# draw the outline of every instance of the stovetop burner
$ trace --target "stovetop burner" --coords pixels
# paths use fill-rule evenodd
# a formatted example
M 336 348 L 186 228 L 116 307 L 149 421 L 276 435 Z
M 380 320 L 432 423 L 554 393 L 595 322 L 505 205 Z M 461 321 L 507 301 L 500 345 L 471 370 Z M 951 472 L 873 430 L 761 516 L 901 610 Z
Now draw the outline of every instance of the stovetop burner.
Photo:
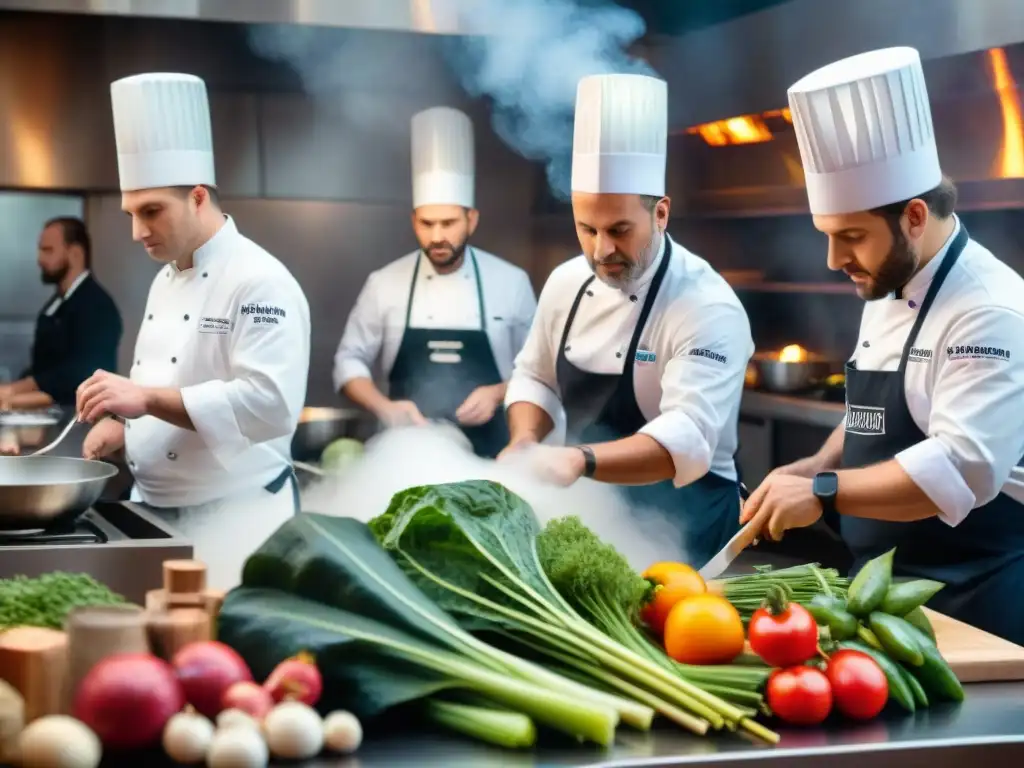
M 12 546 L 53 545 L 106 543 L 108 538 L 101 529 L 89 519 L 89 512 L 69 525 L 60 528 L 48 530 L 6 531 L 0 531 L 0 546 L 8 545 Z

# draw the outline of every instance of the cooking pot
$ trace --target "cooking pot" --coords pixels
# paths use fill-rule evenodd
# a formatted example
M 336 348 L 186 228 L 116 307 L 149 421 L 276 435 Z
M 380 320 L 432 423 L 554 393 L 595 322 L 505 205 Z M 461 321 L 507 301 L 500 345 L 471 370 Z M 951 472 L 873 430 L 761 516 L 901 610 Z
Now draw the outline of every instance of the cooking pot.
M 360 410 L 323 407 L 308 407 L 303 409 L 292 443 L 292 455 L 294 460 L 301 462 L 318 462 L 324 449 L 334 440 L 342 438 L 359 438 L 359 429 L 365 419 L 370 418 Z
M 826 380 L 833 372 L 835 366 L 832 362 L 811 358 L 800 361 L 786 361 L 778 359 L 778 353 L 756 353 L 751 361 L 756 370 L 759 387 L 770 392 L 783 394 L 803 392 L 823 386 Z

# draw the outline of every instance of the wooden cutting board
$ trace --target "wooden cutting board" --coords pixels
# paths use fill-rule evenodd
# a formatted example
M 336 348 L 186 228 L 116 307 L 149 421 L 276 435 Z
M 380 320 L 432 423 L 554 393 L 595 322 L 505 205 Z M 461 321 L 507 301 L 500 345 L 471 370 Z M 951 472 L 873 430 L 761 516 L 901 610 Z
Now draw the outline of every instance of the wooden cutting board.
M 1015 681 L 1024 680 L 1024 648 L 991 634 L 945 615 L 925 608 L 934 629 L 939 650 L 961 682 Z

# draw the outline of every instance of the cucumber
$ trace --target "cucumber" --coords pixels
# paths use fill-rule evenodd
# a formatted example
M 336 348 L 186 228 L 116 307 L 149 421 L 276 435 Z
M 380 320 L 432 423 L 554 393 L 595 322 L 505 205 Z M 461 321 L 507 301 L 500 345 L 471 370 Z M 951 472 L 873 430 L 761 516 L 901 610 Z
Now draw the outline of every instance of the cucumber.
M 880 606 L 880 611 L 894 616 L 901 617 L 924 605 L 945 586 L 942 582 L 922 579 L 899 583 L 891 585 Z
M 936 635 L 929 619 L 922 609 L 919 607 L 912 610 L 903 617 L 905 621 L 914 626 L 930 638 L 934 643 L 936 640 Z
M 852 638 L 856 636 L 858 627 L 858 619 L 841 607 L 842 601 L 830 596 L 817 595 L 805 606 L 819 624 L 828 627 L 830 636 L 834 640 L 843 640 Z
M 848 590 L 847 601 L 847 610 L 856 616 L 863 618 L 879 608 L 890 588 L 892 580 L 892 567 L 895 548 L 867 562 L 852 581 Z
M 914 667 L 920 667 L 924 662 L 924 654 L 916 635 L 917 630 L 907 622 L 900 618 L 879 612 L 873 612 L 869 617 L 869 626 L 881 644 L 883 649 L 891 658 Z
M 918 667 L 914 667 L 911 671 L 929 694 L 931 698 L 954 702 L 963 702 L 965 694 L 962 685 L 944 658 L 936 645 L 922 632 L 911 624 L 910 632 L 916 639 L 923 653 L 924 663 Z
M 901 665 L 897 665 L 905 681 L 913 694 L 915 702 L 918 707 L 925 708 L 929 707 L 929 700 L 927 694 L 919 681 L 909 669 Z
M 891 659 L 883 653 L 859 641 L 851 640 L 837 644 L 841 648 L 859 651 L 869 656 L 879 665 L 886 677 L 889 688 L 889 698 L 894 701 L 906 711 L 912 713 L 916 711 L 915 697 L 912 690 L 903 676 L 901 668 Z

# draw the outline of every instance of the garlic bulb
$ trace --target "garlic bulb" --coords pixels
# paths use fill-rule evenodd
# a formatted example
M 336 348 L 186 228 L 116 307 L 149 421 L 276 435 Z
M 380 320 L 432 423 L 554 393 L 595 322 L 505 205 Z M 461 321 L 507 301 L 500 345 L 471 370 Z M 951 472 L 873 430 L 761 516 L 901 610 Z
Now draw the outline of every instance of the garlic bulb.
M 64 715 L 51 715 L 40 718 L 29 724 L 20 735 L 20 753 L 21 763 L 24 768 L 98 768 L 102 755 L 102 747 L 96 734 L 79 720 Z
M 174 715 L 168 722 L 163 733 L 162 742 L 164 750 L 168 756 L 178 763 L 189 765 L 203 762 L 214 736 L 214 726 L 207 718 L 197 713 L 182 712 Z
M 286 701 L 276 706 L 265 718 L 263 727 L 270 752 L 276 757 L 287 759 L 308 759 L 319 754 L 322 749 L 324 741 L 323 723 L 317 712 L 307 705 L 294 701 Z
M 324 721 L 324 739 L 325 745 L 330 751 L 346 754 L 354 752 L 359 748 L 362 740 L 362 730 L 360 722 L 353 714 L 346 711 L 336 711 L 327 715 Z
M 257 730 L 244 727 L 230 727 L 215 733 L 206 757 L 209 768 L 266 768 L 269 762 L 268 746 Z

